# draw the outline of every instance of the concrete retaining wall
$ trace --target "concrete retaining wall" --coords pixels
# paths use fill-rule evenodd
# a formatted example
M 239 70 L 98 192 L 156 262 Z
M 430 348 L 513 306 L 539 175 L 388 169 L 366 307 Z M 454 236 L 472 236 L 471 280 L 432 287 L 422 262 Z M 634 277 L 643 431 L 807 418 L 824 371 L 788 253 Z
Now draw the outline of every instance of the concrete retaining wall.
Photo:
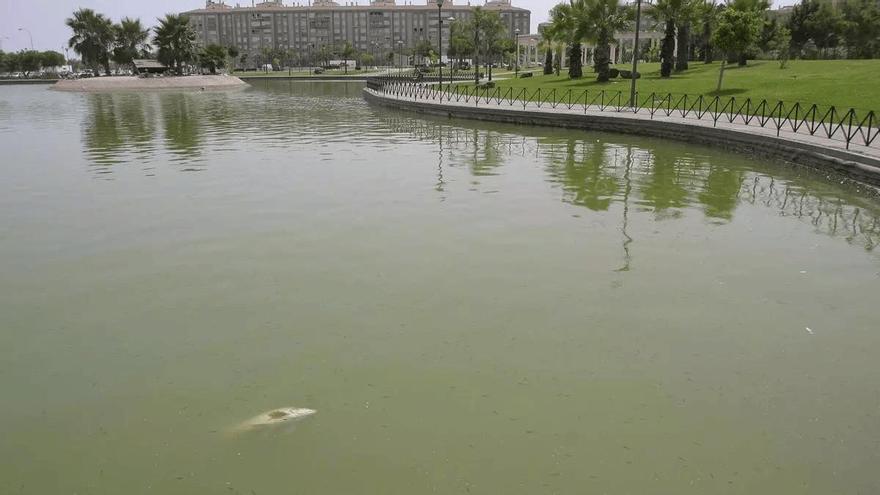
M 365 82 L 368 77 L 359 75 L 351 76 L 337 75 L 339 76 L 329 75 L 293 76 L 282 75 L 276 76 L 254 76 L 240 75 L 239 78 L 245 81 L 252 82 L 262 80 L 279 81 L 316 81 L 314 82 L 328 81 Z
M 38 84 L 48 85 L 55 84 L 59 79 L 0 79 L 0 85 L 40 85 Z
M 397 109 L 433 115 L 519 124 L 561 127 L 642 135 L 665 138 L 714 146 L 738 152 L 778 159 L 824 171 L 833 170 L 861 182 L 880 187 L 880 160 L 862 155 L 791 140 L 718 127 L 714 128 L 682 122 L 678 123 L 590 114 L 578 115 L 547 111 L 487 108 L 444 105 L 436 103 L 400 100 L 365 89 L 364 96 L 368 102 Z

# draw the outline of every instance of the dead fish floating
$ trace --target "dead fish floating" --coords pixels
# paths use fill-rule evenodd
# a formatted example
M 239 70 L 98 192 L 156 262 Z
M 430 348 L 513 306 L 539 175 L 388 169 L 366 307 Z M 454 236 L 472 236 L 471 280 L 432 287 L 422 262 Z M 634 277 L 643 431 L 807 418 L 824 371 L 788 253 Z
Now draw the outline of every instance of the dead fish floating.
M 233 430 L 239 432 L 278 425 L 304 418 L 316 414 L 316 410 L 305 408 L 283 407 L 270 410 L 258 415 L 240 424 L 240 425 Z

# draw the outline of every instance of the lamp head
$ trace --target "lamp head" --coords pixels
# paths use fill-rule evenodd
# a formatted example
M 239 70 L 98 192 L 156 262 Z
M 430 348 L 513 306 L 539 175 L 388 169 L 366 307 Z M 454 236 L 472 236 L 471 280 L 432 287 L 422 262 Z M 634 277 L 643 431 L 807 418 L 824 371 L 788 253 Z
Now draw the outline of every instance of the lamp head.
M 436 0 L 436 5 L 437 3 L 438 8 L 442 8 L 443 4 L 444 4 L 444 0 Z

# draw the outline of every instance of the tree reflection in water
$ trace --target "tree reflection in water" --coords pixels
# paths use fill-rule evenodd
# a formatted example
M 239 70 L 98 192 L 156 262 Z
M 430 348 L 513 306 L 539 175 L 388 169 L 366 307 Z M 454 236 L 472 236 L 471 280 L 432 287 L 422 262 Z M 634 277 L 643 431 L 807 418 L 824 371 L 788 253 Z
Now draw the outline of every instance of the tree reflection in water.
M 253 141 L 269 147 L 282 147 L 291 154 L 315 144 L 342 143 L 349 149 L 359 140 L 388 147 L 416 142 L 434 147 L 438 162 L 433 166 L 434 188 L 445 199 L 455 181 L 450 173 L 460 167 L 471 177 L 488 180 L 503 173 L 502 167 L 512 158 L 522 158 L 544 172 L 547 183 L 561 191 L 561 201 L 594 212 L 619 214 L 624 255 L 623 271 L 631 266 L 630 250 L 637 236 L 632 232 L 633 214 L 649 213 L 654 221 L 676 220 L 699 212 L 705 220 L 717 224 L 733 222 L 737 209 L 746 204 L 775 209 L 780 215 L 811 223 L 816 231 L 873 250 L 880 239 L 877 205 L 830 182 L 818 174 L 769 162 L 752 162 L 740 155 L 712 154 L 709 149 L 652 139 L 565 130 L 416 117 L 409 114 L 366 109 L 355 85 L 268 84 L 263 91 L 232 94 L 128 94 L 88 95 L 88 110 L 83 126 L 85 152 L 100 173 L 109 173 L 117 163 L 139 163 L 147 170 L 169 160 L 184 165 L 178 170 L 199 170 L 206 151 L 223 152 L 223 142 L 229 140 L 231 149 L 238 150 L 242 141 Z M 372 122 L 352 122 L 350 107 Z M 335 98 L 316 98 L 315 91 Z
M 200 96 L 182 93 L 160 95 L 163 122 L 164 126 L 164 135 L 166 147 L 175 157 L 179 161 L 185 160 L 189 162 L 200 153 L 200 122 L 203 117 L 197 107 L 200 102 L 193 101 Z M 194 166 L 190 170 L 198 170 Z
M 781 215 L 809 222 L 819 232 L 871 250 L 880 242 L 880 213 L 875 205 L 828 182 L 827 178 L 803 169 L 768 164 L 776 178 L 754 169 L 756 164 L 738 156 L 710 156 L 675 143 L 624 136 L 604 135 L 599 139 L 585 137 L 583 133 L 562 130 L 496 125 L 493 130 L 485 130 L 488 124 L 464 121 L 448 122 L 410 117 L 404 114 L 386 117 L 386 125 L 395 132 L 404 133 L 423 141 L 439 141 L 443 135 L 443 154 L 438 166 L 441 174 L 444 166 L 454 166 L 449 157 L 465 151 L 471 158 L 467 161 L 471 175 L 477 177 L 496 175 L 509 156 L 533 158 L 536 163 L 543 163 L 548 182 L 562 188 L 562 202 L 605 213 L 619 203 L 624 260 L 622 271 L 628 270 L 631 262 L 630 249 L 634 239 L 630 230 L 632 206 L 637 205 L 639 212 L 650 212 L 656 220 L 670 220 L 685 217 L 688 211 L 699 211 L 707 221 L 718 224 L 733 222 L 738 206 L 745 204 L 775 209 Z

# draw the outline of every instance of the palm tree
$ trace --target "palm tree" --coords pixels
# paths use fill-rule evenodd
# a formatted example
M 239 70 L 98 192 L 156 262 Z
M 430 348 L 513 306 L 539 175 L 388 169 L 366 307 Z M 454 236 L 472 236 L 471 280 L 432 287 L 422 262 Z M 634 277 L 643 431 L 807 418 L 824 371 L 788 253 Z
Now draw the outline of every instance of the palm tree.
M 209 70 L 212 75 L 216 74 L 218 68 L 222 68 L 225 67 L 228 53 L 227 49 L 222 46 L 215 44 L 208 44 L 199 54 L 199 62 L 201 67 L 209 69 Z
M 633 19 L 633 9 L 624 5 L 618 0 L 586 0 L 587 4 L 589 31 L 593 33 L 593 38 L 596 44 L 594 55 L 594 63 L 597 74 L 597 82 L 607 82 L 610 78 L 610 45 L 616 32 L 627 27 Z
M 562 64 L 562 53 L 569 39 L 569 29 L 567 19 L 557 11 L 562 7 L 558 5 L 551 9 L 550 16 L 551 22 L 542 29 L 542 36 L 547 46 L 548 52 L 547 58 L 552 71 L 559 77 Z
M 144 57 L 150 52 L 151 48 L 149 42 L 149 30 L 144 28 L 139 19 L 133 19 L 126 17 L 118 24 L 114 26 L 115 36 L 115 46 L 113 52 L 113 59 L 116 63 L 121 65 L 132 64 L 135 58 Z
M 81 56 L 83 63 L 92 67 L 102 66 L 106 74 L 110 76 L 110 53 L 114 40 L 114 31 L 112 22 L 108 18 L 89 9 L 82 8 L 74 12 L 72 17 L 66 20 L 66 25 L 72 29 L 74 35 L 69 39 L 68 46 Z
M 195 57 L 197 52 L 195 42 L 197 34 L 190 24 L 187 16 L 183 15 L 167 14 L 163 19 L 159 19 L 159 25 L 154 28 L 155 34 L 154 42 L 158 49 L 158 60 L 169 67 L 174 67 L 177 74 L 182 76 L 184 64 L 192 61 Z
M 357 53 L 355 49 L 350 42 L 346 41 L 342 47 L 339 53 L 343 56 L 345 73 L 347 76 L 348 64 L 348 60 L 353 57 Z
M 538 26 L 541 37 L 541 40 L 539 44 L 539 48 L 545 51 L 545 61 L 543 67 L 543 71 L 544 75 L 549 75 L 553 73 L 553 56 L 554 42 L 552 39 L 552 31 L 547 25 Z
M 587 39 L 590 32 L 589 14 L 586 0 L 569 0 L 569 2 L 556 5 L 551 11 L 551 28 L 557 36 L 566 42 L 568 47 L 569 69 L 569 77 L 574 79 L 582 77 L 583 73 L 582 66 L 582 42 Z
M 702 32 L 701 36 L 702 48 L 702 58 L 705 64 L 713 63 L 713 58 L 711 42 L 712 34 L 718 13 L 721 7 L 715 0 L 701 0 L 697 4 L 695 16 L 702 25 Z
M 665 23 L 664 36 L 661 43 L 661 77 L 670 77 L 674 66 L 674 60 L 676 29 L 676 24 L 683 15 L 685 0 L 658 0 L 652 10 L 652 15 L 657 21 Z
M 677 27 L 678 44 L 678 48 L 675 65 L 675 71 L 683 71 L 688 69 L 688 64 L 690 53 L 690 31 L 691 25 L 697 18 L 700 7 L 701 0 L 682 0 L 682 8 L 676 23 Z

